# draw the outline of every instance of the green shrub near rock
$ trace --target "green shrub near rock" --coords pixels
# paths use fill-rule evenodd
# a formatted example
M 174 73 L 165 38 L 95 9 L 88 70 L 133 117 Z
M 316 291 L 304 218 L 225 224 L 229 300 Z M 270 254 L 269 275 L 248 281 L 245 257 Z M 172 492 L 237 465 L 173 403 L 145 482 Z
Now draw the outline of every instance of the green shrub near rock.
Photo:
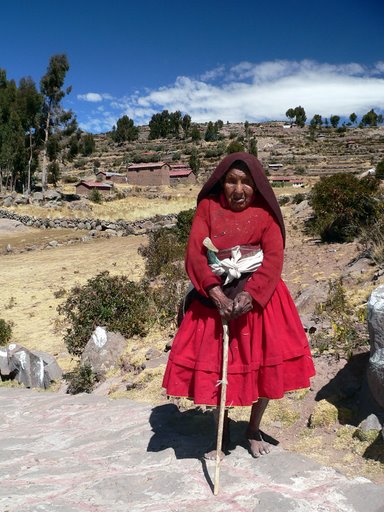
M 67 373 L 64 377 L 68 383 L 67 394 L 90 393 L 93 391 L 94 386 L 97 381 L 97 377 L 90 364 L 83 365 L 79 364 L 72 372 Z
M 103 326 L 110 331 L 119 331 L 123 336 L 130 337 L 134 335 L 144 336 L 148 331 L 151 316 L 150 307 L 151 302 L 146 284 L 131 282 L 126 276 L 111 276 L 107 270 L 87 281 L 86 285 L 73 287 L 67 299 L 58 309 L 59 313 L 64 316 L 69 324 L 64 340 L 70 354 L 77 356 L 81 354 L 89 338 L 96 326 Z
M 375 197 L 378 191 L 379 181 L 371 177 L 359 179 L 350 174 L 339 173 L 322 179 L 314 186 L 310 196 L 310 202 L 315 214 L 308 227 L 312 233 L 320 236 L 323 242 L 345 242 L 353 240 L 361 231 L 365 227 L 373 224 L 378 214 L 378 203 Z
M 9 342 L 12 336 L 12 323 L 0 318 L 0 344 L 5 344 Z

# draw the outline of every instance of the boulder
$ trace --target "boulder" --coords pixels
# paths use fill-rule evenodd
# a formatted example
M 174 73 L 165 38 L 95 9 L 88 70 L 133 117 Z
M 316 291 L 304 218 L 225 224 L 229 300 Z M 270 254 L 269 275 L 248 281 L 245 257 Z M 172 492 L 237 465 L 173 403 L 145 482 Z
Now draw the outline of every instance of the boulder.
M 62 372 L 54 357 L 43 352 L 29 350 L 21 345 L 12 342 L 5 350 L 0 350 L 0 372 L 2 376 L 10 377 L 11 376 L 21 384 L 29 388 L 48 388 L 53 381 L 60 380 L 62 376 Z
M 91 336 L 85 347 L 81 357 L 81 365 L 89 364 L 98 376 L 104 376 L 107 371 L 114 368 L 119 364 L 120 358 L 124 351 L 127 345 L 125 338 L 119 332 L 108 332 L 104 327 L 98 326 Z
M 29 198 L 23 195 L 17 195 L 17 196 L 14 200 L 14 204 L 19 205 L 28 204 Z
M 32 200 L 35 201 L 43 201 L 44 199 L 44 194 L 41 192 L 34 192 L 32 195 Z
M 61 193 L 55 190 L 48 190 L 44 192 L 44 199 L 50 201 L 57 201 L 61 199 L 62 195 Z
M 370 356 L 368 366 L 368 381 L 372 394 L 379 405 L 384 409 L 384 285 L 381 285 L 373 291 L 368 301 L 368 327 L 370 343 Z
M 310 218 L 313 213 L 313 209 L 312 208 L 309 204 L 309 202 L 306 198 L 294 207 L 293 212 L 295 218 L 304 219 L 304 220 Z
M 312 314 L 315 310 L 315 306 L 326 301 L 328 294 L 328 285 L 325 281 L 323 282 L 318 282 L 311 285 L 306 288 L 296 297 L 295 302 L 297 308 L 300 314 Z
M 10 207 L 13 203 L 13 198 L 10 196 L 6 197 L 3 201 L 3 206 L 6 207 Z

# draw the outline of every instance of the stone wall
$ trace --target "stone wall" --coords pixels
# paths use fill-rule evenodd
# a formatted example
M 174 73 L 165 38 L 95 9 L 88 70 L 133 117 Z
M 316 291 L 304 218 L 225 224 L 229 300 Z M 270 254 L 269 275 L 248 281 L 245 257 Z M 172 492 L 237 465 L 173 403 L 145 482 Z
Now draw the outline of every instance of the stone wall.
M 115 232 L 123 236 L 134 234 L 141 234 L 157 230 L 161 227 L 173 225 L 176 221 L 176 215 L 172 214 L 157 216 L 139 221 L 127 222 L 123 220 L 110 221 L 99 219 L 87 219 L 65 218 L 49 219 L 51 218 L 39 218 L 26 215 L 20 215 L 12 211 L 0 209 L 0 218 L 16 220 L 27 226 L 44 229 L 53 228 L 70 228 L 80 230 L 93 230 Z

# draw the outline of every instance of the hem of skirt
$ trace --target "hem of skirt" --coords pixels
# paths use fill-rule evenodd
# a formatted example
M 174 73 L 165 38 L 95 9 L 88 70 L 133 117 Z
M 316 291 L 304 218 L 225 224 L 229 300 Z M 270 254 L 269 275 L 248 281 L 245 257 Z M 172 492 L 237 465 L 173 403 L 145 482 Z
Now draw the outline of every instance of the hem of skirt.
M 199 407 L 216 408 L 220 407 L 220 403 L 216 404 L 208 404 L 197 402 L 195 402 L 194 398 L 186 396 L 169 394 L 167 392 L 167 399 L 176 399 L 183 398 L 192 401 L 195 405 Z M 261 396 L 256 399 L 250 403 L 242 404 L 236 404 L 226 405 L 224 409 L 232 409 L 236 407 L 250 407 L 257 403 L 259 399 L 278 400 L 284 398 L 284 393 L 281 397 L 271 398 Z M 306 388 L 297 388 L 300 389 L 308 389 Z

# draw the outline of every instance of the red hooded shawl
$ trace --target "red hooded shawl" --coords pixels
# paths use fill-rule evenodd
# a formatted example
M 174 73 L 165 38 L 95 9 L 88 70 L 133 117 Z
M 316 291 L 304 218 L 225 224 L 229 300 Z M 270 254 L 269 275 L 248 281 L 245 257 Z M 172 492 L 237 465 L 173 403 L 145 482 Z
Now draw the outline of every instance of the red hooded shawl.
M 221 180 L 228 171 L 235 166 L 235 162 L 241 162 L 246 165 L 254 181 L 258 193 L 264 198 L 280 227 L 284 242 L 285 244 L 285 227 L 280 207 L 262 166 L 258 159 L 254 156 L 245 152 L 236 152 L 225 157 L 219 164 L 201 190 L 197 198 L 197 204 L 207 196 L 219 194 L 222 189 Z

